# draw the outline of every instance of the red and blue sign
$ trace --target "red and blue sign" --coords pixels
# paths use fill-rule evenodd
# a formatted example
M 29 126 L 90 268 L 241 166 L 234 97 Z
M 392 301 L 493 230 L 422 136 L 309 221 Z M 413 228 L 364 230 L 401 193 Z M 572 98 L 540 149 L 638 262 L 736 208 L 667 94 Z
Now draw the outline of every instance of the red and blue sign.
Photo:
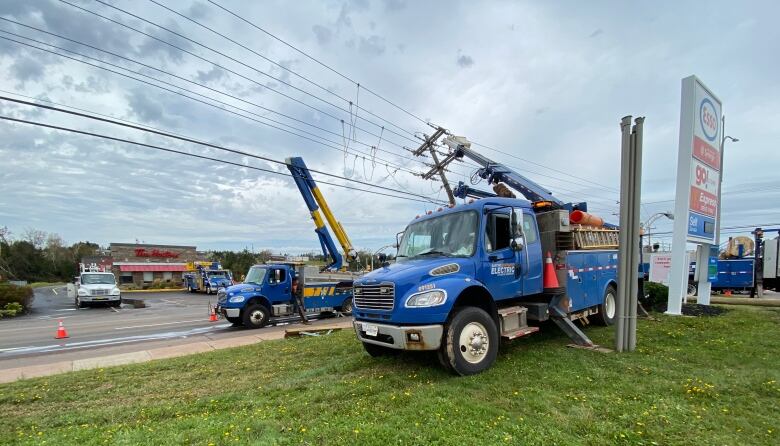
M 713 103 L 710 99 L 705 97 L 700 103 L 699 112 L 699 120 L 702 131 L 707 140 L 714 143 L 718 134 L 718 128 L 719 122 L 718 113 Z

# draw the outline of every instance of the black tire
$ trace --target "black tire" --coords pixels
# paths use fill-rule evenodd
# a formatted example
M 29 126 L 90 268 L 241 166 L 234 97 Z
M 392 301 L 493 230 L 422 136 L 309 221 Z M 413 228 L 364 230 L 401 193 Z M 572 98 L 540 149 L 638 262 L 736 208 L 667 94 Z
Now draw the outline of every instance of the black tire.
M 687 288 L 687 296 L 691 297 L 692 296 L 696 296 L 698 291 L 698 287 L 696 283 L 690 282 L 689 281 Z
M 268 323 L 270 316 L 269 310 L 265 306 L 254 303 L 247 306 L 244 310 L 241 318 L 244 326 L 248 328 L 254 329 L 263 327 Z
M 614 324 L 616 316 L 616 299 L 617 293 L 615 288 L 613 285 L 609 285 L 606 290 L 601 304 L 598 307 L 598 312 L 594 317 L 596 324 L 604 326 L 610 326 Z
M 194 293 L 197 291 L 193 288 L 190 287 L 188 288 L 190 293 Z
M 450 371 L 461 376 L 476 374 L 488 369 L 495 361 L 497 356 L 499 343 L 499 335 L 495 322 L 486 311 L 476 307 L 464 307 L 456 310 L 456 312 L 445 328 L 445 332 L 440 354 L 440 360 L 449 366 Z M 467 344 L 468 338 L 470 338 L 470 344 Z
M 82 302 L 78 297 L 76 297 L 74 302 L 76 307 L 80 309 L 82 309 L 86 307 L 86 303 Z
M 352 301 L 353 303 L 352 297 L 347 297 L 343 302 L 340 308 L 340 312 L 343 313 L 347 314 L 351 314 L 353 309 L 352 306 Z
M 113 302 L 110 303 L 111 306 L 117 308 L 121 307 L 121 298 L 120 300 Z
M 239 317 L 226 317 L 226 320 L 235 326 L 239 326 L 243 325 L 242 319 Z
M 372 357 L 393 356 L 400 354 L 400 350 L 395 349 L 374 344 L 370 343 L 363 342 L 363 347 L 368 354 Z

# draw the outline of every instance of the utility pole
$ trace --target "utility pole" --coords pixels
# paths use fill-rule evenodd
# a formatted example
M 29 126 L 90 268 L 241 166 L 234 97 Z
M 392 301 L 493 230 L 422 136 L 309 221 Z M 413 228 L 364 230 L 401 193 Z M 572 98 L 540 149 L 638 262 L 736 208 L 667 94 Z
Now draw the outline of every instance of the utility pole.
M 436 150 L 435 143 L 440 137 L 446 133 L 446 129 L 438 126 L 431 136 L 426 136 L 425 140 L 420 147 L 412 152 L 416 156 L 422 156 L 426 150 L 431 154 L 434 164 L 431 170 L 421 176 L 425 179 L 429 179 L 433 177 L 433 175 L 438 174 L 442 182 L 448 197 L 450 205 L 455 205 L 455 198 L 451 186 L 450 186 L 445 174 L 445 166 L 449 160 L 449 156 L 444 162 L 440 162 Z

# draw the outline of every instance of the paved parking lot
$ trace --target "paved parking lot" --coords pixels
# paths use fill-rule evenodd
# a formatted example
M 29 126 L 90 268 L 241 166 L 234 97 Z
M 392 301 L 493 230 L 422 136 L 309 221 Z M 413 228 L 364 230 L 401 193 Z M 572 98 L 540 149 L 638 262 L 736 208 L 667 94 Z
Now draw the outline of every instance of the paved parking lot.
M 37 289 L 33 310 L 29 315 L 0 321 L 0 369 L 27 364 L 43 363 L 45 356 L 54 354 L 65 355 L 70 359 L 84 358 L 99 352 L 120 353 L 137 349 L 140 342 L 152 346 L 168 346 L 203 340 L 216 340 L 239 336 L 270 329 L 248 330 L 242 327 L 235 327 L 223 320 L 209 322 L 208 305 L 216 303 L 216 296 L 183 292 L 133 293 L 125 296 L 143 298 L 149 307 L 136 309 L 126 304 L 119 309 L 101 306 L 77 309 L 72 300 L 68 299 L 65 286 Z M 62 320 L 69 335 L 67 339 L 55 340 L 58 320 Z

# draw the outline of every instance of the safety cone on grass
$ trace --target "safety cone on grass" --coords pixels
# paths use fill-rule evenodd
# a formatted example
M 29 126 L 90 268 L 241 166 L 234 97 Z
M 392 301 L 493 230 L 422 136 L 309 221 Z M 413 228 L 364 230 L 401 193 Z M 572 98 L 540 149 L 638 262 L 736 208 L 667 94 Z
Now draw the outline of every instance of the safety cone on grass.
M 551 254 L 548 250 L 545 262 L 543 276 L 543 288 L 548 291 L 555 291 L 560 288 L 559 284 L 553 263 Z
M 58 327 L 55 339 L 60 339 L 67 338 L 69 337 L 61 319 L 58 322 Z

